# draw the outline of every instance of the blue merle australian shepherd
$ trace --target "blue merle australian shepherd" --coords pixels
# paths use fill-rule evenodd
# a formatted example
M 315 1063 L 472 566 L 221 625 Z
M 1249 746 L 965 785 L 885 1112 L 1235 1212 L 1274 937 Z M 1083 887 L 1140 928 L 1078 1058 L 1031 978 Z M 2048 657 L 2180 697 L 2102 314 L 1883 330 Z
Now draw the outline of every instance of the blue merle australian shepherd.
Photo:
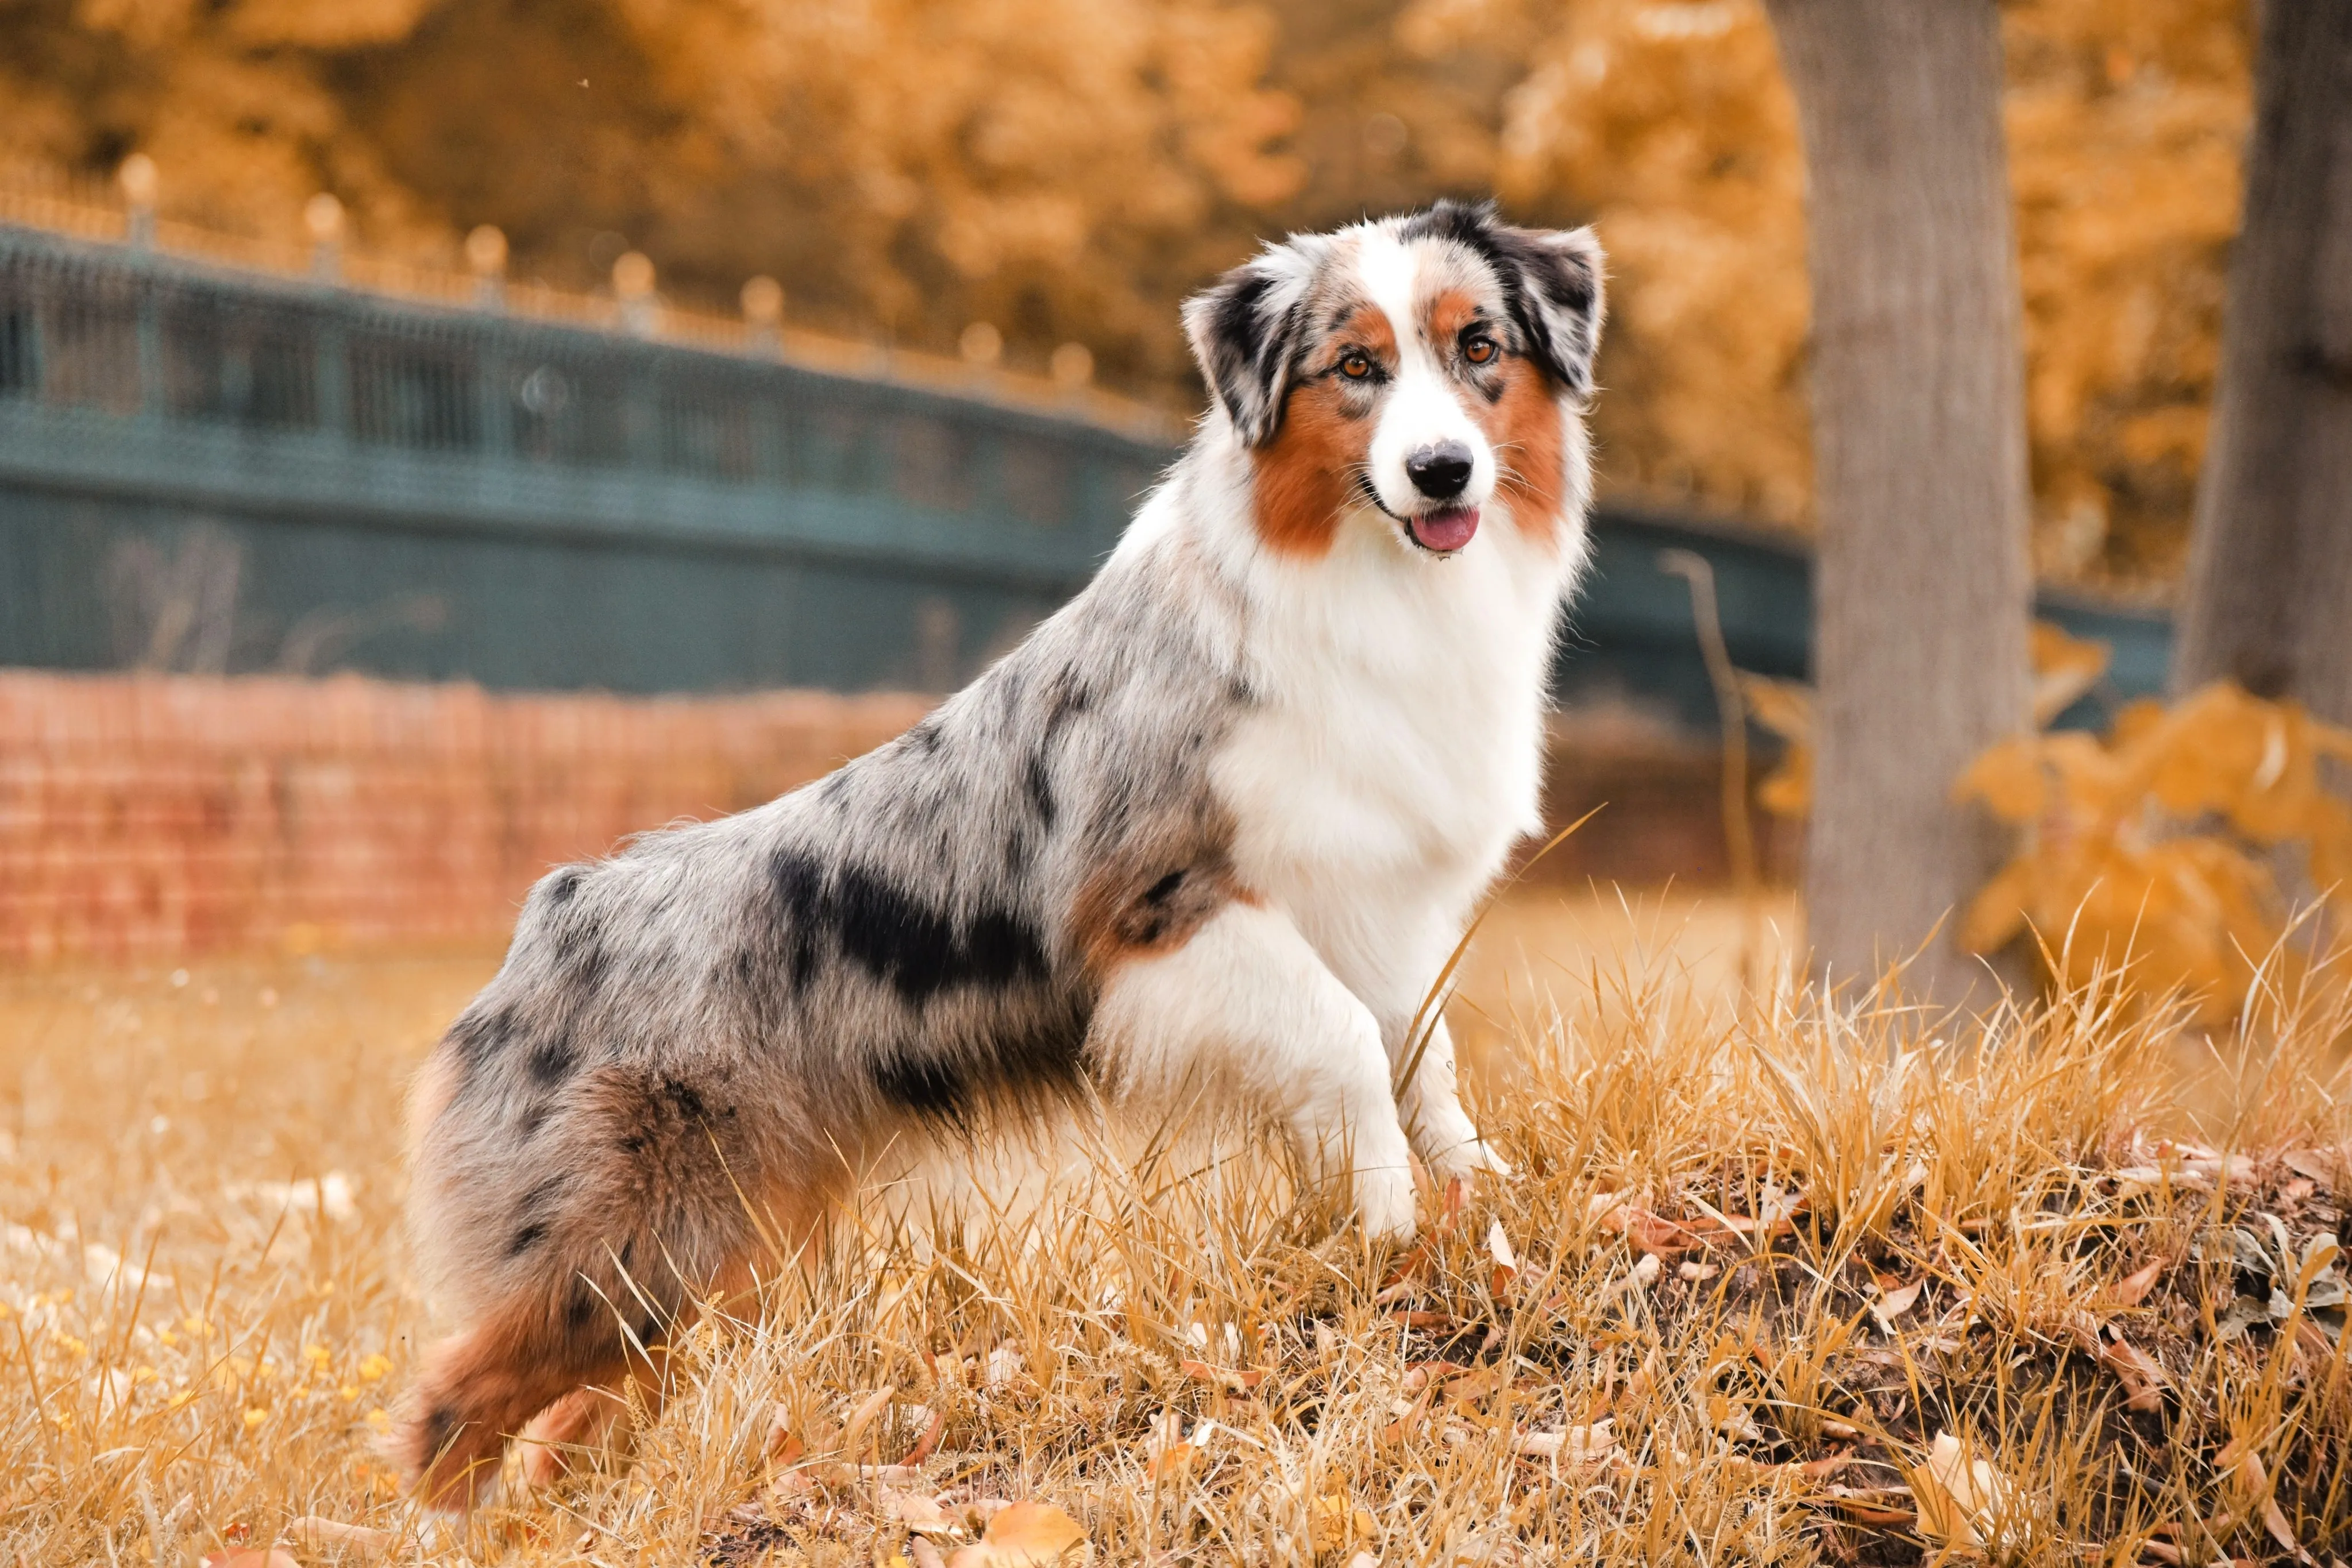
M 557 870 L 531 892 L 501 972 L 453 1025 L 419 1078 L 412 1111 L 413 1242 L 455 1333 L 431 1353 L 398 1439 L 408 1471 L 436 1506 L 467 1507 L 520 1433 L 530 1463 L 602 1433 L 636 1346 L 656 1346 L 695 1301 L 740 1290 L 779 1230 L 807 1236 L 866 1158 L 908 1127 L 971 1126 L 987 1113 L 1095 1093 L 1109 1103 L 1209 1082 L 1278 1120 L 1308 1163 L 1342 1184 L 1365 1232 L 1392 1239 L 1414 1228 L 1413 1155 L 1439 1179 L 1506 1168 L 1463 1112 L 1443 1026 L 1402 1075 L 1414 1014 L 1515 842 L 1537 826 L 1542 720 L 1557 618 L 1587 556 L 1588 401 L 1602 308 L 1602 257 L 1591 234 L 1507 227 L 1489 207 L 1447 204 L 1272 246 L 1187 303 L 1183 318 L 1214 404 L 1090 587 L 911 731 L 817 783 L 737 816 L 646 836 L 609 860 Z

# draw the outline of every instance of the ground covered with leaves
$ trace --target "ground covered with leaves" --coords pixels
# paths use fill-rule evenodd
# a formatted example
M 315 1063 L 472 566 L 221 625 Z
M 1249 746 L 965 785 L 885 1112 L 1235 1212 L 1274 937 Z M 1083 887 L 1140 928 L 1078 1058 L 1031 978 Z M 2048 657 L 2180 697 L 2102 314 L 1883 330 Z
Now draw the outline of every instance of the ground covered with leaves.
M 1427 1194 L 1418 1246 L 1370 1252 L 1240 1129 L 1051 1139 L 1064 1180 L 877 1192 L 816 1259 L 773 1269 L 762 1312 L 686 1329 L 624 1460 L 588 1457 L 544 1490 L 507 1484 L 465 1528 L 425 1527 L 373 1448 L 430 1321 L 403 1277 L 396 1148 L 404 1074 L 486 971 L 484 960 L 214 964 L 175 973 L 18 975 L 0 987 L 0 1538 L 21 1563 L 632 1562 L 904 1564 L 1713 1563 L 2326 1563 L 2352 1555 L 2352 1392 L 2338 1237 L 2352 1190 L 2346 1022 L 2322 966 L 2228 1036 L 2190 1035 L 2099 983 L 2052 1004 L 2000 1010 L 1980 1031 L 1871 997 L 1825 1008 L 1787 987 L 1746 998 L 1695 982 L 1672 957 L 1548 975 L 1545 1004 L 1486 1022 L 1510 1047 L 1486 1071 L 1480 1113 L 1519 1174 L 1478 1191 Z

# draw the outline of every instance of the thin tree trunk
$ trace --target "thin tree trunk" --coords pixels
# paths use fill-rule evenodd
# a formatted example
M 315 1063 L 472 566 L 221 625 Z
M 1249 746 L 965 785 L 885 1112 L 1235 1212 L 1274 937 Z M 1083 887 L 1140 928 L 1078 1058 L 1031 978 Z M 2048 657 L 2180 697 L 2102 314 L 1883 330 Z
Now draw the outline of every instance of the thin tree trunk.
M 2249 150 L 2244 218 L 2231 258 L 2218 402 L 2199 494 L 2174 678 L 2179 690 L 2230 677 L 2261 696 L 2294 696 L 2325 717 L 2352 724 L 2352 0 L 2272 0 L 2261 8 L 2255 123 Z
M 1947 1001 L 1967 996 L 1980 970 L 1952 942 L 1956 912 L 1995 866 L 2002 845 L 1990 825 L 1952 803 L 1951 785 L 1974 754 L 2028 723 L 2028 496 L 2019 293 L 2000 114 L 2003 66 L 1993 0 L 1767 0 L 1799 109 L 1807 167 L 1819 548 L 1815 593 L 1816 775 L 1803 883 L 1816 971 L 1850 980 L 1923 946 L 1913 985 Z

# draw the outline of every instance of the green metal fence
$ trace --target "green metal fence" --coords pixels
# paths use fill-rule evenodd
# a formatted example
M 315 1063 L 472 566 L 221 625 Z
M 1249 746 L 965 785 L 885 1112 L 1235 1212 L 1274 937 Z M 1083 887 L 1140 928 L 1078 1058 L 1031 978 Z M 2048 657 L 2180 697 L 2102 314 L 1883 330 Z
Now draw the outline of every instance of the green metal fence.
M 1089 577 L 1174 449 L 1172 433 L 992 400 L 982 377 L 961 392 L 788 362 L 752 339 L 731 353 L 508 315 L 495 306 L 433 305 L 0 225 L 0 664 L 316 673 L 342 666 L 410 679 L 470 678 L 490 686 L 676 692 L 779 685 L 943 690 L 965 678 Z M 1801 677 L 1808 665 L 1811 570 L 1801 545 L 1668 517 L 1603 509 L 1594 580 L 1573 611 L 1558 685 L 1570 702 L 1618 691 L 1706 725 L 1712 707 L 1684 584 L 1656 568 L 1662 547 L 1693 549 L 1713 562 L 1734 661 L 1758 673 Z M 2160 689 L 2168 639 L 2163 618 L 2053 598 L 2042 612 L 2117 646 L 2112 695 Z
M 1086 580 L 1171 453 L 1166 443 L 972 397 L 608 333 L 387 298 L 14 228 L 0 228 L 0 663 L 86 669 L 141 663 L 230 671 L 345 664 L 396 675 L 639 691 L 799 684 L 843 687 L 950 683 Z

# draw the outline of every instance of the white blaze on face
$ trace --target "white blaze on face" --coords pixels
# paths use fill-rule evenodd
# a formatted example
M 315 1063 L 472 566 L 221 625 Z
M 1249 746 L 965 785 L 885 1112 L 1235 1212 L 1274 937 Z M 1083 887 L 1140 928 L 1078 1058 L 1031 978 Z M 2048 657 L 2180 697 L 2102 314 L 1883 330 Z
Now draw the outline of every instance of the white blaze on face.
M 1368 455 L 1370 478 L 1383 507 L 1399 517 L 1410 517 L 1446 506 L 1479 507 L 1491 497 L 1496 478 L 1496 460 L 1488 440 L 1461 400 L 1464 391 L 1448 374 L 1444 359 L 1451 346 L 1428 343 L 1416 302 L 1423 247 L 1402 243 L 1391 234 L 1376 229 L 1364 236 L 1357 259 L 1358 277 L 1373 303 L 1390 320 L 1399 354 L 1396 378 L 1384 397 Z M 1455 444 L 1469 452 L 1473 469 L 1459 497 L 1439 503 L 1419 493 L 1407 472 L 1407 461 L 1416 454 Z

